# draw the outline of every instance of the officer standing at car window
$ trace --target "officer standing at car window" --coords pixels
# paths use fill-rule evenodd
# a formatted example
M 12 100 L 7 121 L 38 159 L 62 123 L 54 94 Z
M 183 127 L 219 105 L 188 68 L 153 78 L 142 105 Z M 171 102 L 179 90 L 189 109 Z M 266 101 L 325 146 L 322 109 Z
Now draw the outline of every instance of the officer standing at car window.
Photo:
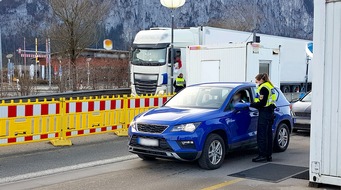
M 258 74 L 255 78 L 255 81 L 258 87 L 256 93 L 257 93 L 254 102 L 250 104 L 250 107 L 253 107 L 259 110 L 259 114 L 257 130 L 257 139 L 259 154 L 257 157 L 252 159 L 253 162 L 259 162 L 272 161 L 272 149 L 273 141 L 272 126 L 274 122 L 275 115 L 274 114 L 276 95 L 274 91 L 274 87 L 269 78 L 267 73 Z

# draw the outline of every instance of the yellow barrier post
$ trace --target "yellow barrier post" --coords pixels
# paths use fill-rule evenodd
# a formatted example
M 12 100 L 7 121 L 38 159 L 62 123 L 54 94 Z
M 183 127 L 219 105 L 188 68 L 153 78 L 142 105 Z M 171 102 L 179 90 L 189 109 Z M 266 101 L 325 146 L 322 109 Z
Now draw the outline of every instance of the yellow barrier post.
M 55 146 L 71 146 L 72 144 L 71 140 L 67 139 L 66 138 L 66 131 L 67 127 L 66 118 L 66 105 L 65 98 L 60 98 L 60 116 L 61 114 L 60 121 L 61 119 L 60 124 L 62 126 L 58 126 L 60 127 L 59 138 L 49 141 Z
M 122 124 L 122 128 L 118 130 L 117 129 L 114 133 L 118 136 L 122 137 L 124 136 L 128 136 L 128 125 L 130 122 L 131 121 L 127 121 L 128 115 L 129 114 L 128 109 L 128 97 L 129 96 L 125 95 L 123 97 L 123 110 L 121 111 L 120 124 Z

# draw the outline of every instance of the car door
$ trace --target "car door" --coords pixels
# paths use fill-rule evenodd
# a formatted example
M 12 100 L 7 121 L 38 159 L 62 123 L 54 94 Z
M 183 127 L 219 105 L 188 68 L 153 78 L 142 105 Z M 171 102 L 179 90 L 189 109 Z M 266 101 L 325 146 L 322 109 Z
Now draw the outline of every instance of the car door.
M 250 115 L 252 119 L 252 121 L 250 125 L 250 133 L 249 131 L 250 136 L 250 140 L 256 143 L 257 139 L 257 133 L 258 119 L 259 113 L 258 109 L 251 107 L 249 108 L 250 112 Z M 251 87 L 250 101 L 253 103 L 256 95 L 256 87 Z
M 253 96 L 250 88 L 246 88 L 239 90 L 234 94 L 233 95 L 226 108 L 227 112 L 226 122 L 229 128 L 230 134 L 230 142 L 236 146 L 239 146 L 255 139 L 256 133 L 255 134 L 258 118 L 258 111 L 257 109 L 249 108 L 240 111 L 234 110 L 233 106 L 231 106 L 232 101 L 232 97 L 239 92 L 242 92 L 242 98 L 245 103 L 247 103 L 252 102 L 252 98 Z

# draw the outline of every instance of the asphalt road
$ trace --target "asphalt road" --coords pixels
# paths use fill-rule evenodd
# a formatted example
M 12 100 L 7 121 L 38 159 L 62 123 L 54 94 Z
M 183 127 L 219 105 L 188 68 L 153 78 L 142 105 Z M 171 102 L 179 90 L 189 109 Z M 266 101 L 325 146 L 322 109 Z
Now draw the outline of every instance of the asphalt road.
M 56 147 L 52 146 L 49 142 L 35 143 L 20 145 L 16 145 L 4 147 L 0 147 L 0 178 L 2 178 L 36 172 L 63 167 L 92 162 L 100 160 L 112 159 L 115 157 L 121 157 L 129 154 L 127 151 L 127 144 L 128 142 L 126 137 L 118 137 L 111 133 L 110 134 L 106 134 L 74 138 L 72 140 L 74 146 Z
M 54 147 L 48 143 L 38 143 L 23 145 L 18 145 L 7 147 L 0 147 L 1 154 L 0 163 L 0 189 L 46 189 L 50 190 L 57 189 L 82 189 L 86 190 L 95 189 L 127 189 L 131 190 L 138 189 L 205 189 L 309 189 L 307 180 L 303 180 L 290 178 L 278 183 L 273 183 L 232 177 L 227 175 L 263 165 L 265 163 L 252 163 L 251 160 L 256 154 L 255 150 L 242 151 L 229 154 L 226 158 L 223 167 L 211 171 L 200 169 L 196 163 L 191 163 L 160 159 L 155 161 L 143 161 L 127 151 L 127 138 L 117 137 L 112 134 L 105 134 L 72 139 L 74 145 L 70 147 Z M 288 151 L 281 153 L 275 153 L 273 156 L 273 163 L 295 166 L 309 167 L 309 133 L 293 133 Z M 333 187 L 327 187 L 327 189 L 336 189 Z

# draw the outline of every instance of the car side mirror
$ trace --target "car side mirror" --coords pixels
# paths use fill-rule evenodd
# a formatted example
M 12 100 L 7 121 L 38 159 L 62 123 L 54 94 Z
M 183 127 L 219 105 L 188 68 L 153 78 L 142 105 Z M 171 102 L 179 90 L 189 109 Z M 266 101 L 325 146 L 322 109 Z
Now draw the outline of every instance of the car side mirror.
M 248 109 L 249 107 L 247 103 L 236 103 L 234 106 L 235 111 L 240 111 Z

